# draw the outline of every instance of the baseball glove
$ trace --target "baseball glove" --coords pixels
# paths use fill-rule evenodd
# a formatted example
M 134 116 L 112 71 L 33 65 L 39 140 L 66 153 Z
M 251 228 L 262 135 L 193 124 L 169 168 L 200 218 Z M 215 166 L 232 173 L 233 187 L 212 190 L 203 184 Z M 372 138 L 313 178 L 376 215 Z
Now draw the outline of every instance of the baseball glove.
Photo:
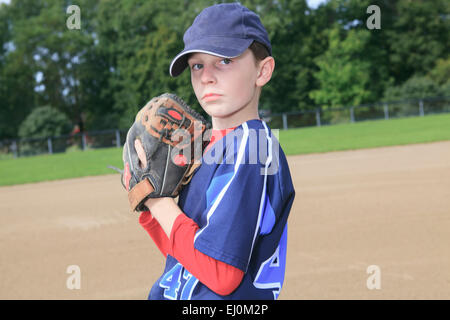
M 201 163 L 202 152 L 208 141 L 205 135 L 210 126 L 203 117 L 193 110 L 182 100 L 174 94 L 166 93 L 150 100 L 138 113 L 133 124 L 129 130 L 123 150 L 124 169 L 121 179 L 123 185 L 128 192 L 128 197 L 132 211 L 148 211 L 144 203 L 148 198 L 169 197 L 176 197 L 183 186 L 190 182 L 195 170 Z M 135 139 L 140 140 L 146 156 L 147 163 L 146 167 L 141 167 L 135 145 Z

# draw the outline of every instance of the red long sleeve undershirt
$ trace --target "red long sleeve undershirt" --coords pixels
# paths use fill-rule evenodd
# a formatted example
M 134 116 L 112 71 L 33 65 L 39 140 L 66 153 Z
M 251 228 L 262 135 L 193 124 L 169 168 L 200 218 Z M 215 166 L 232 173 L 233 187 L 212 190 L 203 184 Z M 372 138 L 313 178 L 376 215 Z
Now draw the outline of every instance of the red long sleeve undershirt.
M 148 233 L 164 256 L 170 255 L 174 257 L 194 276 L 201 282 L 217 294 L 222 295 L 229 295 L 238 287 L 244 275 L 243 271 L 235 267 L 218 260 L 214 259 L 194 248 L 194 239 L 196 232 L 199 228 L 195 222 L 184 214 L 180 214 L 176 219 L 172 228 L 170 239 L 169 239 L 156 219 L 154 219 L 149 211 L 141 213 L 139 221 L 142 226 Z
M 206 255 L 194 248 L 194 238 L 196 233 L 199 228 L 195 222 L 184 214 L 180 214 L 176 219 L 172 227 L 171 234 L 169 239 L 159 224 L 157 220 L 153 218 L 150 212 L 146 211 L 141 214 L 139 221 L 142 226 L 149 234 L 161 252 L 166 256 L 169 254 L 175 258 L 194 276 L 201 282 L 217 294 L 222 295 L 229 295 L 238 287 L 241 282 L 244 275 L 243 271 L 235 267 L 218 260 L 212 258 Z M 233 128 L 222 130 L 213 130 L 210 142 L 206 149 L 210 148 L 215 142 L 234 129 Z

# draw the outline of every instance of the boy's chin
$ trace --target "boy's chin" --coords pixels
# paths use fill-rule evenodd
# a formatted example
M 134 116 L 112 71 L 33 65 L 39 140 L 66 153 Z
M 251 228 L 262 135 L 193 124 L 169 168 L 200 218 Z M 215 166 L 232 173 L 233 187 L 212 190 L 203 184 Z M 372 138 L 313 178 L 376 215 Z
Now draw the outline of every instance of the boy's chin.
M 226 119 L 230 117 L 233 113 L 228 112 L 230 111 L 222 112 L 213 111 L 211 112 L 206 112 L 213 118 L 222 119 Z
M 222 106 L 217 104 L 216 105 L 208 104 L 210 105 L 203 106 L 203 108 L 208 115 L 212 117 L 219 118 L 225 118 L 231 114 L 229 110 L 226 110 L 226 108 Z

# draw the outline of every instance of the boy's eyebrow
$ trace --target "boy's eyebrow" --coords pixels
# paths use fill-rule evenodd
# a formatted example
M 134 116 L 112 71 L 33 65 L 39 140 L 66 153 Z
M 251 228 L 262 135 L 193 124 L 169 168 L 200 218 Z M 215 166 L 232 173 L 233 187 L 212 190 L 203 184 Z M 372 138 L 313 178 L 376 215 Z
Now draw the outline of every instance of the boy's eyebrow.
M 242 59 L 243 54 L 239 56 L 230 58 L 226 58 L 224 57 L 207 54 L 205 54 L 209 57 L 204 57 L 202 53 L 193 53 L 189 55 L 187 59 L 187 64 L 190 68 L 195 64 L 202 64 L 202 65 L 210 63 L 215 63 L 220 60 L 225 59 L 229 59 L 233 61 L 236 61 Z

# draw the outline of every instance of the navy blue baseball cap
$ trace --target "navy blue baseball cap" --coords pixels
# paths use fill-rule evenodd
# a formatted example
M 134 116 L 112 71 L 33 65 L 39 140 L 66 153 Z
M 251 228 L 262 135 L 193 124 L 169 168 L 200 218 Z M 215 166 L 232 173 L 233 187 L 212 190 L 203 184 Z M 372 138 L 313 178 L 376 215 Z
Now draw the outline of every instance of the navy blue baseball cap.
M 181 74 L 188 65 L 187 61 L 190 53 L 198 52 L 210 54 L 221 57 L 228 58 L 238 57 L 251 45 L 253 41 L 257 41 L 266 47 L 270 55 L 272 55 L 272 50 L 268 35 L 257 14 L 238 3 L 225 3 L 211 6 L 204 9 L 200 13 L 195 19 L 193 23 L 186 31 L 183 38 L 185 46 L 183 50 L 172 60 L 169 71 L 171 76 L 175 77 Z

